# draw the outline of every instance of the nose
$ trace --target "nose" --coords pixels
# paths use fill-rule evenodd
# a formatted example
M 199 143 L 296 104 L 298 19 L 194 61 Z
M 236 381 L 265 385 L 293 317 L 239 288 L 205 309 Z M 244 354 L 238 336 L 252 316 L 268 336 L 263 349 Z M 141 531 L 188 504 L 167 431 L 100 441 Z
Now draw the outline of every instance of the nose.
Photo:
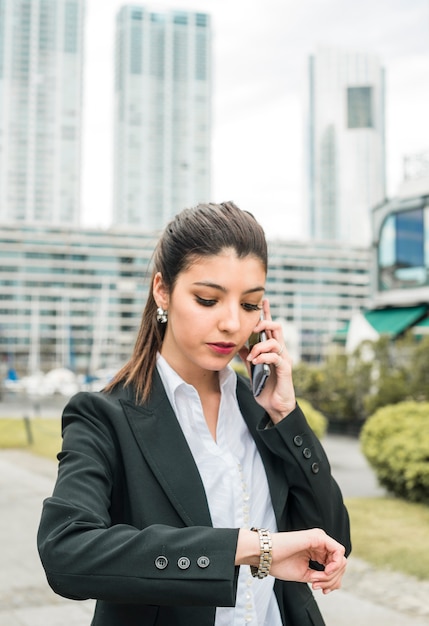
M 240 315 L 242 308 L 238 305 L 232 303 L 222 308 L 221 316 L 218 323 L 220 331 L 226 332 L 231 334 L 238 331 L 241 325 L 241 319 Z

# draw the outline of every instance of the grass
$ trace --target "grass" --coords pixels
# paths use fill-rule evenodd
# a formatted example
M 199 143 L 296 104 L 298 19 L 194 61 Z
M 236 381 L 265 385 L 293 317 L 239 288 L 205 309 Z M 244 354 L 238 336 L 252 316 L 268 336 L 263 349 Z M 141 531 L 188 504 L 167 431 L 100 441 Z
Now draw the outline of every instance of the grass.
M 48 458 L 56 460 L 56 456 L 61 448 L 61 420 L 53 418 L 39 418 L 37 417 L 26 422 L 23 418 L 4 418 L 0 419 L 0 448 L 15 448 L 24 449 L 35 454 Z M 31 433 L 32 441 L 29 443 L 29 433 Z
M 372 564 L 377 567 L 401 572 L 425 580 L 429 580 L 429 507 L 423 504 L 413 503 L 391 497 L 381 498 L 361 498 L 347 499 L 346 504 L 350 514 L 352 534 L 352 554 Z
M 429 507 L 421 504 L 412 503 L 393 498 L 355 498 L 345 500 L 351 520 L 353 550 L 352 554 L 379 568 L 397 571 L 429 581 Z M 0 419 L 0 448 L 20 448 L 41 456 L 55 460 L 57 454 L 61 447 L 61 424 L 59 419 L 38 417 L 30 420 L 33 442 L 29 443 L 24 419 Z

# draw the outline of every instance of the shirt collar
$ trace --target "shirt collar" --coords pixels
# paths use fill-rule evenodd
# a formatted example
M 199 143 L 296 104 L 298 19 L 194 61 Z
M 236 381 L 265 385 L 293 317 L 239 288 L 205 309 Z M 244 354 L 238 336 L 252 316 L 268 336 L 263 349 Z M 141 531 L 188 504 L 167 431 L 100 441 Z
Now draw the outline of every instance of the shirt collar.
M 175 392 L 181 387 L 189 389 L 194 389 L 194 387 L 185 382 L 175 370 L 171 367 L 163 356 L 159 353 L 157 353 L 157 368 L 165 388 L 170 401 L 174 398 Z M 229 365 L 219 371 L 219 380 L 220 388 L 222 393 L 236 393 L 237 377 L 236 373 L 232 367 Z

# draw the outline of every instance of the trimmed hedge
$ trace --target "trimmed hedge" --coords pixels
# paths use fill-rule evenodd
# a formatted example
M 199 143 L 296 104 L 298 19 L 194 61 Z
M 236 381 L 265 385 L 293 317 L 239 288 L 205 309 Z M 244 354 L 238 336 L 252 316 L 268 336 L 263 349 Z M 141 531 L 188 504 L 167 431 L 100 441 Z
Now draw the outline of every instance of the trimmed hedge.
M 416 402 L 408 401 L 379 408 L 366 422 L 361 431 L 360 438 L 362 451 L 375 471 L 381 485 L 395 495 L 410 501 L 416 502 L 429 503 L 429 402 Z
M 297 401 L 306 418 L 308 423 L 315 434 L 319 440 L 322 439 L 326 432 L 328 424 L 328 421 L 322 413 L 317 410 L 306 400 L 299 398 Z
M 319 440 L 325 435 L 328 425 L 328 420 L 321 412 L 315 409 L 309 401 L 299 398 L 297 401 L 306 418 L 309 425 Z M 245 365 L 241 362 L 233 362 L 232 365 L 237 374 L 241 375 L 248 378 L 247 371 Z

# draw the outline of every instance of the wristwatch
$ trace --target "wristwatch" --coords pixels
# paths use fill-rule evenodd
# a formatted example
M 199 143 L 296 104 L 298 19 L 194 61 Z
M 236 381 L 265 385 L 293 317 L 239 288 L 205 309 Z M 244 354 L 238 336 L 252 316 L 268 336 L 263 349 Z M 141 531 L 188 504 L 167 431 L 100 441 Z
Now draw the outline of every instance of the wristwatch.
M 258 533 L 260 542 L 260 558 L 258 567 L 254 566 L 250 566 L 252 576 L 260 579 L 265 578 L 269 574 L 272 561 L 272 541 L 270 531 L 264 528 L 258 528 L 252 527 L 251 530 Z

